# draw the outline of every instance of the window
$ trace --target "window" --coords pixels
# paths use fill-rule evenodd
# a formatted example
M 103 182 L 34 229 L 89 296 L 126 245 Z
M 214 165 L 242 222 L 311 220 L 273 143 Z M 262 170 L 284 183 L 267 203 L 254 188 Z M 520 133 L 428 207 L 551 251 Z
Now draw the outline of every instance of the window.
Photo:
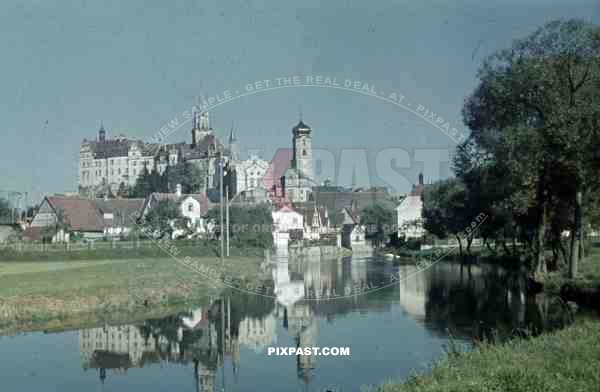
M 308 155 L 307 154 L 306 150 L 303 150 L 302 155 L 304 156 Z
M 193 205 L 194 204 L 190 203 L 188 205 L 188 212 L 192 212 L 193 210 Z

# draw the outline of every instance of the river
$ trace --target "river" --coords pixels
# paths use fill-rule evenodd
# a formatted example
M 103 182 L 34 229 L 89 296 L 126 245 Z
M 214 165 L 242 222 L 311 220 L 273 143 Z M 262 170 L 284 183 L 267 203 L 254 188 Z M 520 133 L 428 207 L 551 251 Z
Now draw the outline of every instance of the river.
M 54 333 L 30 333 L 0 338 L 0 378 L 3 391 L 214 391 L 344 391 L 408 377 L 413 371 L 426 371 L 430 364 L 452 349 L 468 349 L 474 339 L 502 339 L 515 334 L 535 334 L 548 329 L 559 328 L 571 322 L 570 314 L 557 298 L 525 297 L 525 279 L 518 273 L 487 265 L 462 266 L 458 263 L 440 262 L 419 273 L 417 266 L 395 266 L 367 258 L 347 259 L 329 261 L 273 262 L 271 274 L 274 286 L 295 285 L 305 291 L 326 288 L 341 294 L 349 287 L 373 287 L 359 295 L 325 299 L 274 298 L 227 290 L 207 307 L 191 307 L 171 316 L 128 325 L 101 325 L 94 328 Z M 289 356 L 268 355 L 268 347 L 349 347 L 348 356 L 317 355 Z M 387 281 L 390 274 L 409 277 L 387 288 L 375 288 L 373 282 Z

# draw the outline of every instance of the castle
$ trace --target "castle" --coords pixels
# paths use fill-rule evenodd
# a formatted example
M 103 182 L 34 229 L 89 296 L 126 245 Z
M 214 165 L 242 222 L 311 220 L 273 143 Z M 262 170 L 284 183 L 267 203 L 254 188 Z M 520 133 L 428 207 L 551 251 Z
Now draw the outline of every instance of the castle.
M 243 193 L 247 199 L 259 199 L 264 200 L 268 197 L 263 183 L 263 179 L 271 163 L 254 155 L 245 160 L 240 159 L 239 145 L 235 130 L 231 128 L 227 144 L 223 143 L 210 125 L 210 116 L 208 111 L 196 111 L 194 115 L 191 133 L 192 139 L 191 145 L 185 142 L 169 144 L 146 143 L 141 140 L 121 136 L 109 138 L 102 123 L 95 140 L 84 139 L 80 148 L 79 179 L 79 193 L 94 197 L 100 197 L 111 193 L 116 195 L 120 187 L 132 187 L 145 170 L 162 174 L 167 168 L 183 161 L 192 163 L 199 168 L 204 177 L 205 189 L 196 191 L 209 191 L 219 188 L 221 179 L 220 164 L 223 163 L 224 185 L 228 186 L 230 197 Z M 312 158 L 312 129 L 301 121 L 292 129 L 293 159 L 284 176 L 285 187 L 293 201 L 307 201 L 314 184 L 314 175 Z

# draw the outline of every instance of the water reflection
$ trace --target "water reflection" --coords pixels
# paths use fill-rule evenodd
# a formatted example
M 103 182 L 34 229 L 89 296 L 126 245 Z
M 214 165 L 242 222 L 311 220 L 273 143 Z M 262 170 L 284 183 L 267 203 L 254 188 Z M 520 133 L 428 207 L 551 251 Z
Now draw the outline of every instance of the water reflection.
M 332 344 L 321 338 L 321 331 L 357 321 L 340 317 L 346 314 L 399 314 L 402 319 L 411 319 L 421 328 L 437 338 L 446 339 L 449 335 L 465 341 L 504 338 L 519 333 L 536 334 L 545 329 L 561 327 L 572 320 L 558 300 L 543 297 L 527 298 L 525 294 L 526 281 L 523 275 L 492 266 L 468 266 L 451 263 L 439 263 L 419 274 L 416 266 L 407 265 L 395 267 L 367 259 L 355 260 L 349 258 L 339 261 L 322 261 L 290 262 L 275 259 L 272 268 L 272 281 L 264 281 L 263 286 L 274 287 L 277 297 L 254 296 L 234 290 L 227 290 L 204 307 L 200 307 L 160 319 L 151 319 L 136 325 L 106 326 L 79 331 L 81 358 L 84 369 L 96 369 L 102 384 L 113 374 L 123 373 L 132 368 L 139 368 L 158 363 L 173 363 L 194 368 L 194 377 L 188 381 L 199 391 L 226 390 L 228 384 L 237 385 L 242 361 L 241 352 L 246 348 L 252 357 L 259 354 L 266 358 L 266 349 L 291 340 L 297 347 L 324 347 Z M 384 281 L 399 270 L 405 276 L 415 275 L 395 285 L 363 295 L 328 298 L 312 297 L 311 293 L 330 291 L 340 294 L 349 287 L 362 286 Z M 306 385 L 311 384 L 322 357 L 312 356 L 296 356 L 295 371 L 299 380 Z M 357 339 L 375 339 L 376 330 L 354 332 Z M 389 360 L 391 367 L 396 358 L 402 356 L 405 347 L 398 345 Z

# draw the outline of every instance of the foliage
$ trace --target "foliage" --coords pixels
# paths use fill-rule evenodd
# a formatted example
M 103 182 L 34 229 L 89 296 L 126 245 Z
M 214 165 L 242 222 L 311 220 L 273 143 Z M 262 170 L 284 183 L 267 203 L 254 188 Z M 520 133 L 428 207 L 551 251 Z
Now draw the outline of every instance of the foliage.
M 491 239 L 507 253 L 524 252 L 532 267 L 544 272 L 546 268 L 544 253 L 547 244 L 552 247 L 555 261 L 560 253 L 576 267 L 579 249 L 578 239 L 585 222 L 599 222 L 599 205 L 596 194 L 600 186 L 596 173 L 600 165 L 600 154 L 597 150 L 600 140 L 600 28 L 578 20 L 551 21 L 524 39 L 515 41 L 511 47 L 493 54 L 485 60 L 478 74 L 479 82 L 472 94 L 466 99 L 463 111 L 464 122 L 471 130 L 470 137 L 459 146 L 453 168 L 457 178 L 433 186 L 424 196 L 424 217 L 427 230 L 439 236 L 451 235 L 465 228 L 481 213 L 488 217 L 478 233 L 485 241 Z M 572 231 L 570 256 L 565 249 L 560 235 L 566 230 Z M 515 245 L 518 241 L 525 245 L 519 251 Z
M 173 166 L 168 166 L 162 175 L 154 168 L 151 172 L 145 164 L 141 174 L 137 179 L 135 184 L 129 192 L 129 197 L 136 198 L 143 198 L 154 192 L 175 192 L 177 183 L 181 185 L 183 194 L 198 193 L 204 185 L 204 177 L 200 168 L 187 161 L 182 161 Z
M 239 247 L 248 247 L 271 248 L 273 244 L 272 228 L 273 224 L 271 209 L 266 205 L 253 205 L 247 207 L 231 206 L 229 210 L 229 222 L 230 244 Z M 206 218 L 220 224 L 220 207 L 209 210 Z M 226 213 L 224 207 L 224 215 Z
M 127 186 L 124 182 L 120 182 L 116 197 L 124 198 L 128 197 L 130 191 Z
M 11 215 L 12 211 L 10 207 L 9 201 L 3 198 L 0 198 L 0 220 L 6 220 L 11 218 Z
M 163 182 L 166 183 L 167 188 L 172 192 L 176 189 L 176 185 L 180 184 L 182 188 L 182 193 L 187 194 L 200 192 L 204 184 L 204 177 L 200 169 L 195 165 L 187 161 L 183 161 L 176 164 L 176 165 L 167 167 L 167 168 L 163 174 Z
M 517 339 L 501 345 L 486 344 L 472 351 L 448 357 L 435 366 L 430 375 L 415 375 L 403 383 L 389 383 L 380 387 L 380 392 L 453 391 L 556 391 L 575 390 L 580 391 L 595 390 L 600 382 L 600 373 L 596 371 L 600 363 L 600 357 L 596 354 L 600 348 L 600 330 L 598 321 L 586 321 L 561 331 L 530 339 Z
M 160 236 L 171 235 L 176 228 L 180 228 L 187 227 L 178 204 L 174 201 L 170 200 L 161 200 L 154 208 L 150 209 L 144 219 L 143 225 L 149 227 L 154 231 L 158 232 Z
M 361 211 L 360 220 L 361 224 L 366 227 L 366 231 L 365 238 L 369 240 L 376 246 L 381 246 L 389 236 L 397 231 L 395 229 L 396 225 L 395 210 L 387 205 L 380 203 L 376 203 L 373 205 L 365 208 Z

